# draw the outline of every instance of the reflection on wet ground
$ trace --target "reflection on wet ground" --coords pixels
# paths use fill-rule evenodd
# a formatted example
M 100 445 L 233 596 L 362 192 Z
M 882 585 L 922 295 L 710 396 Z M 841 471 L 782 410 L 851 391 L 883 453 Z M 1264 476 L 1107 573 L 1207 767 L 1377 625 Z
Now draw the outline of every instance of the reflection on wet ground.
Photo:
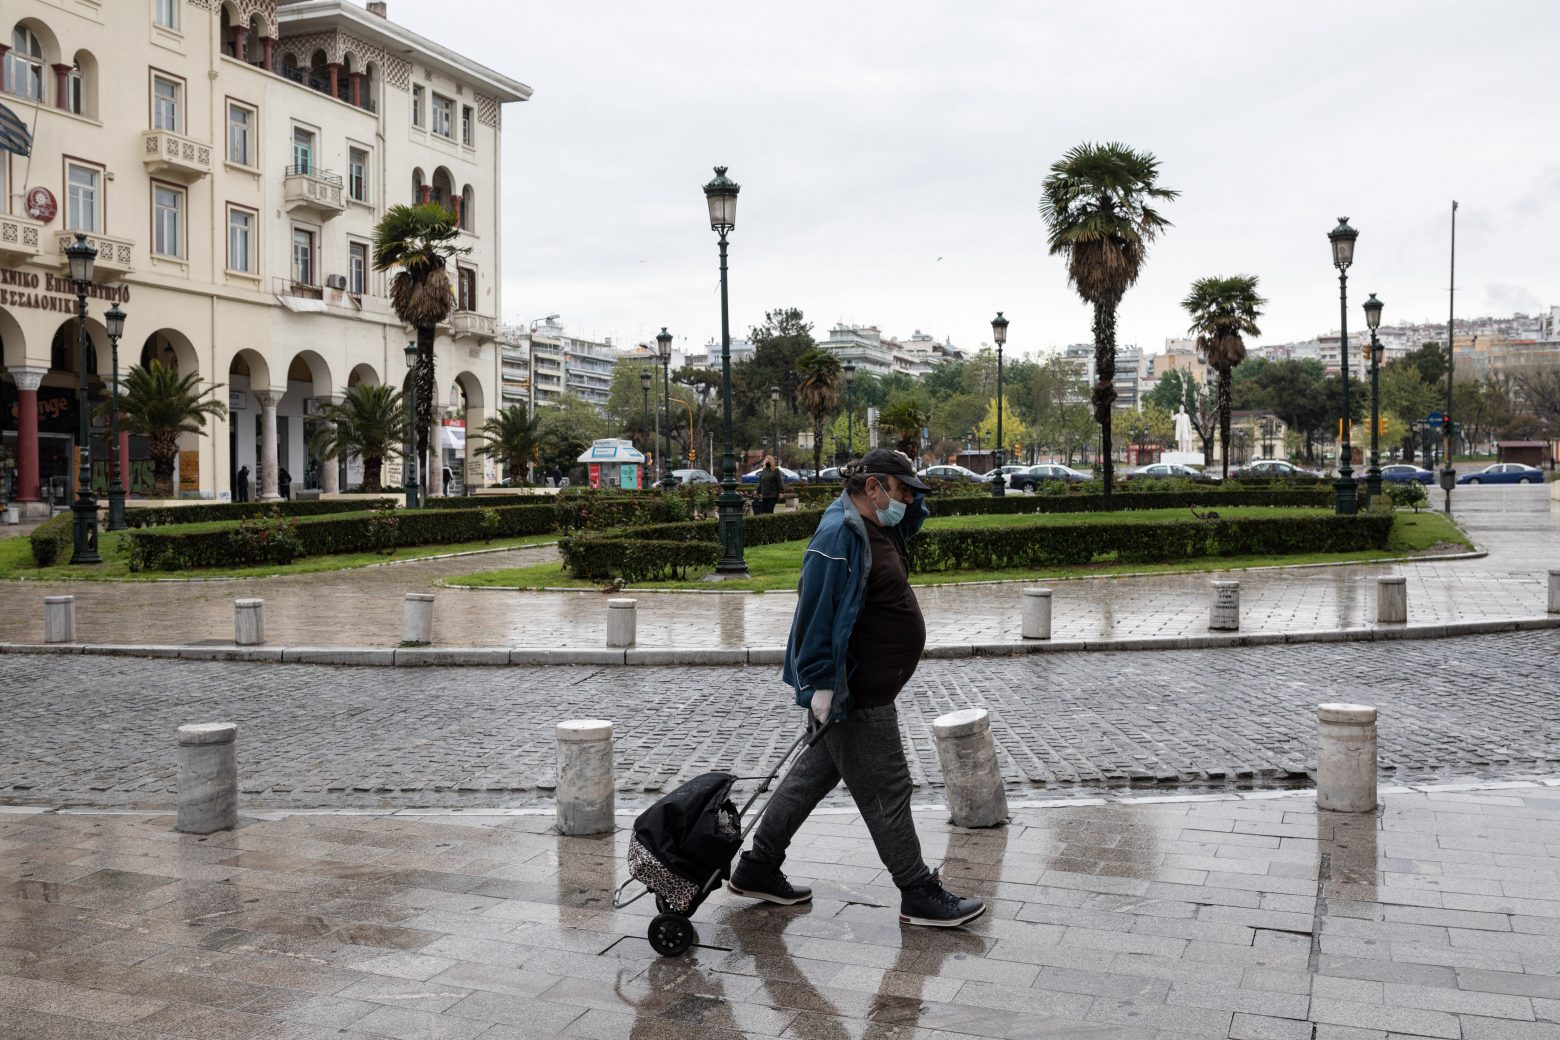
M 200 838 L 172 834 L 170 816 L 3 813 L 0 827 L 0 1036 L 30 1038 L 258 1037 L 264 1040 L 365 1040 L 372 1037 L 522 1038 L 953 1040 L 957 1037 L 1550 1037 L 1560 1032 L 1560 782 L 1473 790 L 1450 788 L 1387 792 L 1378 814 L 1318 813 L 1312 799 L 1294 795 L 1020 810 L 1007 828 L 965 832 L 920 812 L 923 843 L 954 889 L 988 899 L 992 912 L 963 931 L 901 928 L 894 891 L 857 816 L 817 815 L 799 835 L 786 869 L 818 890 L 812 906 L 780 909 L 716 894 L 695 915 L 700 944 L 680 960 L 657 959 L 644 939 L 649 900 L 614 912 L 608 892 L 622 876 L 627 831 L 597 838 L 557 838 L 544 816 L 316 814 L 247 819 L 239 831 Z

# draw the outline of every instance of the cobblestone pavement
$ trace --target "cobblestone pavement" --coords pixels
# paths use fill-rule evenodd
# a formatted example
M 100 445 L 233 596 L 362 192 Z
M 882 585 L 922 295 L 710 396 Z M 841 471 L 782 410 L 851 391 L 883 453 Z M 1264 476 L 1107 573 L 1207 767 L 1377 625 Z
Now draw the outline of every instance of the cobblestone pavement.
M 1197 635 L 1208 631 L 1208 581 L 1223 576 L 1241 580 L 1242 632 L 1304 631 L 1372 625 L 1376 576 L 1395 573 L 1407 575 L 1410 621 L 1427 623 L 1543 615 L 1547 568 L 1560 564 L 1560 513 L 1551 508 L 1547 487 L 1489 486 L 1458 489 L 1456 516 L 1490 555 L 1484 559 L 1385 565 L 1090 579 L 1055 582 L 1053 637 L 1059 640 Z M 75 593 L 81 639 L 101 643 L 232 642 L 234 597 L 264 597 L 268 642 L 278 646 L 390 646 L 400 641 L 403 593 L 429 590 L 440 577 L 556 559 L 555 550 L 545 548 L 304 576 L 195 583 L 66 583 L 0 582 L 0 642 L 42 642 L 42 596 Z M 591 647 L 604 645 L 606 604 L 598 592 L 532 593 L 439 588 L 433 642 L 449 646 Z M 794 605 L 794 593 L 761 594 L 639 593 L 638 641 L 642 647 L 774 647 L 784 643 Z M 1021 583 L 995 585 L 923 588 L 917 592 L 934 644 L 1019 640 Z
M 0 739 L 0 800 L 50 805 L 165 806 L 173 800 L 175 728 L 188 722 L 231 721 L 240 725 L 241 784 L 247 805 L 372 806 L 447 805 L 525 806 L 550 798 L 555 721 L 597 716 L 615 720 L 620 805 L 641 806 L 684 779 L 715 767 L 752 775 L 788 743 L 801 717 L 773 668 L 693 667 L 642 669 L 573 667 L 397 669 L 0 655 L 0 688 L 8 690 Z M 1346 699 L 1380 706 L 1385 775 L 1411 779 L 1560 772 L 1560 631 L 1546 630 L 1425 642 L 1306 644 L 1150 653 L 1113 652 L 926 661 L 900 700 L 901 718 L 921 801 L 938 800 L 940 775 L 929 723 L 946 711 L 977 705 L 989 707 L 1009 792 L 1021 799 L 1128 784 L 1219 788 L 1300 785 L 1314 758 L 1314 704 Z
M 1560 1038 L 1560 789 L 1532 786 L 1497 790 L 1388 792 L 1379 814 L 1322 813 L 1305 797 L 1019 810 L 1006 828 L 962 832 L 931 813 L 918 815 L 925 852 L 956 890 L 987 899 L 990 912 L 962 930 L 909 929 L 896 923 L 897 896 L 856 816 L 815 815 L 794 844 L 787 871 L 818 889 L 812 904 L 781 909 L 716 892 L 694 916 L 699 944 L 679 959 L 657 959 L 645 940 L 649 899 L 613 912 L 608 893 L 623 875 L 627 833 L 564 840 L 547 833 L 547 817 L 317 815 L 244 820 L 238 830 L 199 838 L 172 833 L 167 815 L 0 815 L 0 1038 L 7 1040 L 167 1040 L 172 1037 L 272 1040 L 764 1040 L 968 1040 L 973 1037 L 1120 1040 L 1384 1040 Z

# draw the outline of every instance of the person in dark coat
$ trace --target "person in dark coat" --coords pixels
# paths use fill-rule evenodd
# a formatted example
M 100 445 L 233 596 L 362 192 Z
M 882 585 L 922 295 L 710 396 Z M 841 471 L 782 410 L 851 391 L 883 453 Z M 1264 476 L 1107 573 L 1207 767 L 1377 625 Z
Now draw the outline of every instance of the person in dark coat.
M 278 473 L 279 492 L 281 499 L 290 499 L 290 487 L 292 479 L 289 472 L 283 466 Z
M 758 480 L 758 494 L 754 510 L 755 515 L 772 514 L 783 491 L 784 484 L 783 475 L 778 468 L 773 456 L 765 456 L 764 465 Z
M 237 471 L 235 491 L 235 500 L 241 502 L 249 502 L 250 494 L 250 471 L 248 466 L 244 465 Z

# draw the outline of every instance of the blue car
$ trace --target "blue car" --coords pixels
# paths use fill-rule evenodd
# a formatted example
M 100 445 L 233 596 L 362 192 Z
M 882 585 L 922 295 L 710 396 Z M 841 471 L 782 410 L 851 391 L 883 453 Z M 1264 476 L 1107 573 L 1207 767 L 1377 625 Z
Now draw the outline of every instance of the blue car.
M 1542 483 L 1545 478 L 1542 470 L 1535 467 L 1513 463 L 1497 463 L 1482 470 L 1469 473 L 1458 478 L 1457 484 L 1509 484 Z
M 1431 471 L 1412 464 L 1393 464 L 1381 468 L 1381 478 L 1383 482 L 1398 483 L 1409 483 L 1416 482 L 1427 486 L 1435 482 L 1435 474 Z

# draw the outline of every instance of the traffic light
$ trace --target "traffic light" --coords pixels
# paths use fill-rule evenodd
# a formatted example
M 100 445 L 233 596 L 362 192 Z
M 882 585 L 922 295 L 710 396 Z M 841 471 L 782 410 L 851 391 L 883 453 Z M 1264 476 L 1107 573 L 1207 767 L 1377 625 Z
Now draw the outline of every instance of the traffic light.
M 1381 417 L 1379 420 L 1378 434 L 1385 435 L 1388 433 L 1389 421 L 1387 417 Z

